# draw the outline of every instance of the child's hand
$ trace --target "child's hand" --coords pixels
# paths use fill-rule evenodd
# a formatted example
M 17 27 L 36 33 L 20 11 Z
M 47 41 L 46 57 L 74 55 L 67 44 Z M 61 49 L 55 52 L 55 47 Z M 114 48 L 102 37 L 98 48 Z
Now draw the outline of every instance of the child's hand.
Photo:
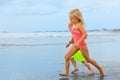
M 69 23 L 68 25 L 68 29 L 71 30 L 72 26 L 72 23 Z
M 79 43 L 77 42 L 73 45 L 76 47 L 78 47 Z
M 66 46 L 66 48 L 69 47 L 70 43 L 67 43 Z

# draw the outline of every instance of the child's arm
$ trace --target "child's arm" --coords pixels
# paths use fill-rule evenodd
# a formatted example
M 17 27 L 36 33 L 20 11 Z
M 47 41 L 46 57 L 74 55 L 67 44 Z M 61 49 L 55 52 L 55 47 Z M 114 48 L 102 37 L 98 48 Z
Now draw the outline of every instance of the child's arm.
M 67 45 L 66 43 L 66 48 L 70 46 L 69 45 L 73 43 L 73 38 L 71 38 L 70 41 L 68 41 Z
M 73 43 L 73 38 L 71 38 L 66 45 L 66 48 L 70 46 L 69 45 Z M 69 31 L 70 31 L 72 27 L 72 23 L 68 23 L 68 27 Z

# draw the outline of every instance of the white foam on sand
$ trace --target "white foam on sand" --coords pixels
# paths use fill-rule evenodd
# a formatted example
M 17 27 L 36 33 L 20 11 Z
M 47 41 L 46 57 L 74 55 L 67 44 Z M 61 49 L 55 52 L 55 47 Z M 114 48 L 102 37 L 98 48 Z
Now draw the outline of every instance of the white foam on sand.
M 0 37 L 63 37 L 70 36 L 70 33 L 68 32 L 38 32 L 36 33 L 32 32 L 30 33 L 0 33 Z
M 27 32 L 22 33 L 16 32 L 17 33 L 5 32 L 7 33 L 3 32 L 3 34 L 1 31 L 0 36 L 1 37 L 67 37 L 71 36 L 70 32 L 31 32 L 27 33 Z M 104 35 L 120 35 L 120 33 L 108 32 L 88 32 L 88 35 L 92 36 L 96 36 L 97 34 L 97 36 Z

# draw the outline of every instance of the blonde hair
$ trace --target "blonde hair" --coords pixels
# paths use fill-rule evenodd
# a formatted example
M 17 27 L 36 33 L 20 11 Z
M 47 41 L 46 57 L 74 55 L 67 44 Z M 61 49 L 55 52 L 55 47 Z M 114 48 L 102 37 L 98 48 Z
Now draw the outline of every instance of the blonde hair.
M 80 20 L 81 23 L 84 24 L 85 24 L 84 21 L 82 14 L 79 9 L 74 9 L 70 11 L 69 14 L 70 17 L 75 17 Z

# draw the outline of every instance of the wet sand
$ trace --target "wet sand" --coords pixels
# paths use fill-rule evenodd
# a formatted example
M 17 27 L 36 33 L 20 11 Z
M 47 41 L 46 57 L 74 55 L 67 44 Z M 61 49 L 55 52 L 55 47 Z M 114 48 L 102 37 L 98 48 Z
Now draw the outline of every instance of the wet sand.
M 104 67 L 105 77 L 101 78 L 100 79 L 99 74 L 96 68 L 93 67 L 95 71 L 95 74 L 93 75 L 88 75 L 88 72 L 86 68 L 82 64 L 78 62 L 79 70 L 80 71 L 75 74 L 70 74 L 70 76 L 66 77 L 59 76 L 58 74 L 64 71 L 64 56 L 68 49 L 65 48 L 65 44 L 69 39 L 68 37 L 64 38 L 63 37 L 53 38 L 45 38 L 46 42 L 49 41 L 49 45 L 45 44 L 46 45 L 36 45 L 35 46 L 36 42 L 33 47 L 33 45 L 10 45 L 1 45 L 0 48 L 0 80 L 120 80 L 120 53 L 120 48 L 119 50 L 120 44 L 120 36 L 110 36 L 106 35 L 108 36 L 93 36 L 87 40 L 90 53 L 91 57 L 93 58 Z M 70 71 L 71 71 L 73 67 L 71 65 L 70 67 Z M 57 44 L 51 44 L 52 42 Z M 35 41 L 35 38 L 32 39 Z M 27 38 L 28 42 L 31 42 L 28 40 Z M 37 40 L 39 43 L 38 39 Z M 55 43 L 58 42 L 60 43 Z M 63 41 L 64 39 L 64 43 Z

